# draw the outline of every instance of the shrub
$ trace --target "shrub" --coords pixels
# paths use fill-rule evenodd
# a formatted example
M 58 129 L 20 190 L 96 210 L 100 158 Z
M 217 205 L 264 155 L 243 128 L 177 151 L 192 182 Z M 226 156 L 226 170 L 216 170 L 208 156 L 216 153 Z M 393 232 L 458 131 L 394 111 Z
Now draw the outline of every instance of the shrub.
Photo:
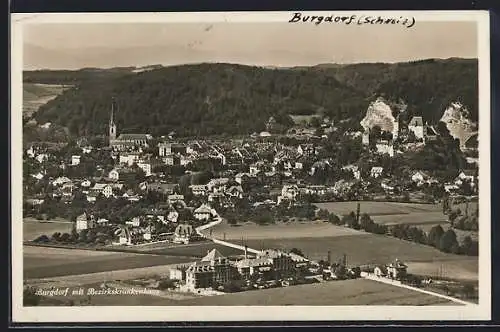
M 163 279 L 161 280 L 160 280 L 157 288 L 161 290 L 170 289 L 176 288 L 175 287 L 175 281 L 170 279 Z

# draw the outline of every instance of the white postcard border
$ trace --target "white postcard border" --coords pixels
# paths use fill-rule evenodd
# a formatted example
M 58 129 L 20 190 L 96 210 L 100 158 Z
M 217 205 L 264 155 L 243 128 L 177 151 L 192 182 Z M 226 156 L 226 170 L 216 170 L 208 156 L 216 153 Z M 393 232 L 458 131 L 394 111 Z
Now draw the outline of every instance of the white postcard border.
M 490 209 L 491 203 L 490 180 L 490 99 L 489 28 L 489 17 L 487 11 L 431 11 L 371 12 L 349 11 L 350 14 L 391 15 L 413 16 L 418 21 L 476 21 L 478 26 L 479 92 L 480 153 L 479 184 L 480 191 L 479 272 L 479 304 L 470 306 L 295 306 L 241 306 L 219 307 L 215 306 L 191 307 L 178 306 L 144 307 L 117 306 L 109 307 L 22 307 L 23 280 L 22 261 L 22 133 L 22 62 L 23 25 L 34 23 L 92 23 L 119 22 L 124 23 L 159 22 L 286 22 L 293 16 L 293 12 L 177 13 L 77 13 L 12 14 L 11 21 L 11 167 L 12 244 L 12 317 L 14 322 L 110 322 L 177 321 L 181 322 L 198 321 L 261 321 L 364 320 L 487 320 L 491 318 L 491 266 Z M 347 14 L 347 12 L 327 11 L 301 13 L 315 15 Z

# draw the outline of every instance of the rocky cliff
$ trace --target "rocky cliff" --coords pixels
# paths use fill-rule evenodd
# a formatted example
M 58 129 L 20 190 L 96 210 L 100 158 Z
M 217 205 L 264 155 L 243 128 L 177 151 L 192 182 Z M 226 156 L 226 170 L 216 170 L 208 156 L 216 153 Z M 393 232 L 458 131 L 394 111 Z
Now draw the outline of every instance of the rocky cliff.
M 440 121 L 445 123 L 450 133 L 454 138 L 459 139 L 461 147 L 463 146 L 468 139 L 472 136 L 477 133 L 478 128 L 476 123 L 470 120 L 471 116 L 469 111 L 462 103 L 454 101 L 445 110 L 440 120 Z

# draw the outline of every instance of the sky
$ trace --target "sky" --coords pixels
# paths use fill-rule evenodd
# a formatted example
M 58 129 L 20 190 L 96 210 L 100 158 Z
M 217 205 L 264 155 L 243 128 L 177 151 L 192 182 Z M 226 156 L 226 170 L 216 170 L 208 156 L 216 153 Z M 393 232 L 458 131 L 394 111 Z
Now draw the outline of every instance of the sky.
M 79 23 L 33 23 L 23 25 L 23 61 L 25 70 L 42 69 L 75 69 L 87 67 L 107 68 L 120 66 L 173 65 L 188 63 L 213 62 L 235 63 L 264 66 L 307 66 L 326 63 L 396 62 L 432 58 L 448 58 L 452 57 L 477 58 L 477 26 L 475 22 L 458 22 L 418 22 L 412 29 L 396 25 L 361 26 L 330 24 L 293 24 L 277 22 L 267 23 L 104 23 L 99 24 Z

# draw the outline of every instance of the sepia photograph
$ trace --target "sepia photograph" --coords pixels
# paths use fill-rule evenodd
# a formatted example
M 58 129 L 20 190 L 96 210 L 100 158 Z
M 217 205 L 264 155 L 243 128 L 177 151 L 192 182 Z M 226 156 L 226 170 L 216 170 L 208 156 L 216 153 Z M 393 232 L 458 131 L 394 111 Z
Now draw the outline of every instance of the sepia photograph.
M 490 156 L 489 45 L 487 12 L 287 12 L 91 14 L 12 14 L 12 133 L 12 295 L 14 319 L 39 322 L 104 321 L 352 320 L 489 319 L 491 302 L 490 215 Z

